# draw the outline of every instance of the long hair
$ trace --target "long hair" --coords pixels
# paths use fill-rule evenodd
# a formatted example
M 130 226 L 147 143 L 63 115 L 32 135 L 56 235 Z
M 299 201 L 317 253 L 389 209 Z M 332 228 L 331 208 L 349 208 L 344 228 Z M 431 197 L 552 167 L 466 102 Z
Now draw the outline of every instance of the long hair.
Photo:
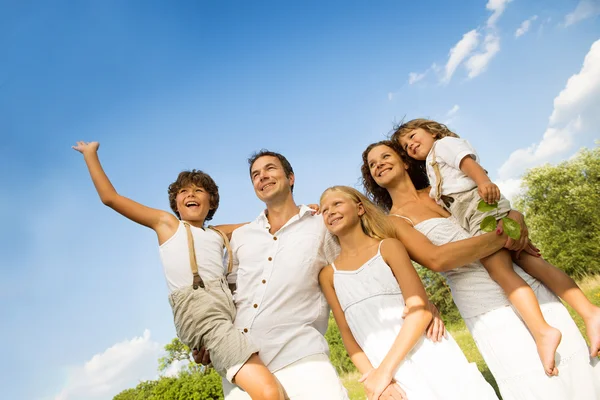
M 396 238 L 395 228 L 383 211 L 374 204 L 364 195 L 357 190 L 347 186 L 332 186 L 324 191 L 319 201 L 322 202 L 326 194 L 333 192 L 337 192 L 341 193 L 356 204 L 362 204 L 365 212 L 360 217 L 360 222 L 363 233 L 372 238 L 380 240 L 388 238 Z
M 404 163 L 408 165 L 407 171 L 412 182 L 417 190 L 423 189 L 429 186 L 429 183 L 424 165 L 417 163 L 406 155 L 397 143 L 391 140 L 384 140 L 369 145 L 362 153 L 362 163 L 361 167 L 362 183 L 366 196 L 373 202 L 387 212 L 392 208 L 392 200 L 388 190 L 378 185 L 371 174 L 368 161 L 368 155 L 375 147 L 382 146 L 386 146 L 396 153 Z

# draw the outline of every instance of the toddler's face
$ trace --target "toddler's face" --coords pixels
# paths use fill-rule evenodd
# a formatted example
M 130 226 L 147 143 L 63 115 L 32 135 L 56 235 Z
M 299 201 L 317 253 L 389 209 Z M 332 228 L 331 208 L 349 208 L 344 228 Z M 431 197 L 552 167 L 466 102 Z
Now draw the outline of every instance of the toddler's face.
M 417 128 L 400 137 L 400 144 L 409 156 L 417 160 L 425 160 L 435 141 L 433 135 L 422 128 Z

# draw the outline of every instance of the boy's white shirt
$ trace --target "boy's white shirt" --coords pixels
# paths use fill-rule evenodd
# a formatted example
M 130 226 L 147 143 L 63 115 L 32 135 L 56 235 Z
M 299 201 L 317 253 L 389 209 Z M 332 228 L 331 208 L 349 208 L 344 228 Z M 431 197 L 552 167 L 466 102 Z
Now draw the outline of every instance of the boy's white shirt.
M 183 223 L 180 221 L 177 231 L 169 239 L 159 246 L 159 252 L 169 292 L 193 285 L 193 276 L 190 263 L 187 233 Z M 199 275 L 206 281 L 216 280 L 221 279 L 226 272 L 226 268 L 223 262 L 223 239 L 218 233 L 211 229 L 206 228 L 204 229 L 190 226 L 194 239 L 194 246 Z
M 453 137 L 445 137 L 435 141 L 426 159 L 426 169 L 431 187 L 430 196 L 435 199 L 437 196 L 437 181 L 432 164 L 433 160 L 432 154 L 435 148 L 435 154 L 442 180 L 441 195 L 450 195 L 465 192 L 478 186 L 473 180 L 460 170 L 460 163 L 465 157 L 469 156 L 479 163 L 479 157 L 474 149 L 467 140 Z

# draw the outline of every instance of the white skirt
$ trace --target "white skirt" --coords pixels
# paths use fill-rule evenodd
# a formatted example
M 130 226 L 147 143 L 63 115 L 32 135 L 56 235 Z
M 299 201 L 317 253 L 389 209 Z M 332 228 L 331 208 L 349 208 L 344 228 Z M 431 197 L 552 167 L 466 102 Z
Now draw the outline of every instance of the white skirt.
M 539 358 L 533 338 L 523 322 L 512 307 L 504 307 L 464 320 L 473 337 L 479 350 L 495 378 L 500 390 L 503 400 L 600 400 L 600 366 L 597 358 L 590 359 L 588 347 L 575 323 L 564 306 L 550 290 L 541 284 L 536 286 L 534 290 L 538 298 L 543 315 L 548 323 L 562 332 L 562 340 L 557 350 L 556 359 L 559 375 L 555 377 L 546 376 Z

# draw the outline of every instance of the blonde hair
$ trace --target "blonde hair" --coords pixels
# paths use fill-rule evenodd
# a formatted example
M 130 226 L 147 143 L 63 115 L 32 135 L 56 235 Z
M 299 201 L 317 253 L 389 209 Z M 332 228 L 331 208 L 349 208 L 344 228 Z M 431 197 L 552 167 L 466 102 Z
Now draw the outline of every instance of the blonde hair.
M 431 120 L 420 118 L 418 119 L 414 119 L 407 122 L 403 123 L 396 127 L 394 132 L 391 136 L 391 140 L 399 144 L 400 142 L 400 138 L 416 129 L 422 128 L 433 136 L 437 140 L 446 137 L 460 137 L 455 133 L 453 132 L 444 124 Z
M 320 199 L 320 204 L 329 192 L 338 192 L 343 194 L 356 204 L 362 204 L 365 212 L 360 217 L 360 222 L 362 230 L 369 237 L 380 240 L 388 238 L 396 238 L 395 228 L 384 212 L 373 203 L 364 195 L 357 190 L 347 186 L 332 186 L 324 191 Z

